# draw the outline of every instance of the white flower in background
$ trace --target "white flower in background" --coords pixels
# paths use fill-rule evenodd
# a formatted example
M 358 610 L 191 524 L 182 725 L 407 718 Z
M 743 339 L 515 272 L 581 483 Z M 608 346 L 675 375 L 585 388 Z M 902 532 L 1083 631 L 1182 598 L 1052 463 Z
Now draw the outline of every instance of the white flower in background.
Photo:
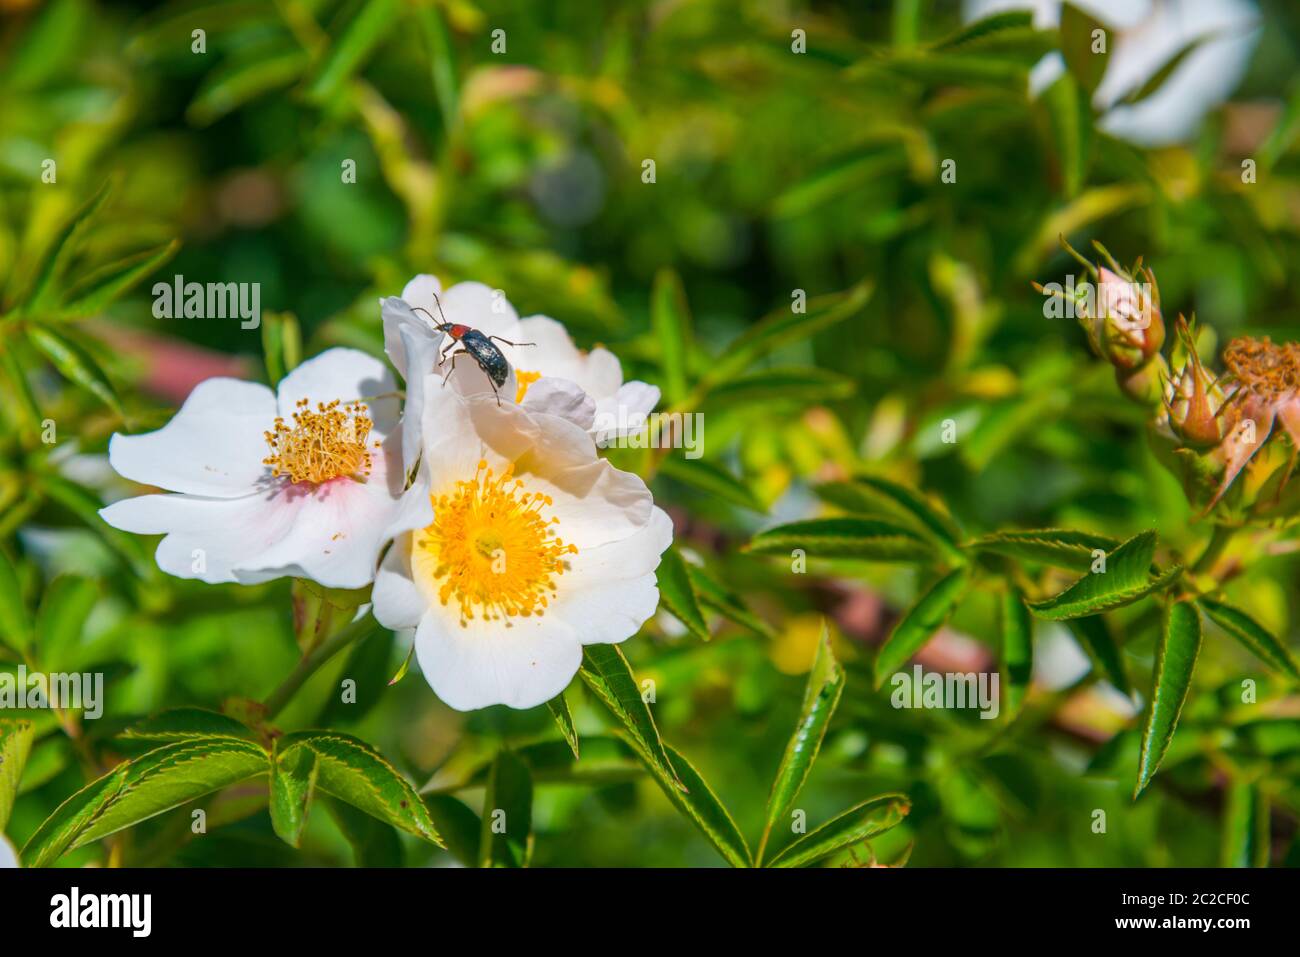
M 477 282 L 455 284 L 444 292 L 435 276 L 420 275 L 407 284 L 400 298 L 390 297 L 382 301 L 386 351 L 407 382 L 407 410 L 423 408 L 418 401 L 424 386 L 407 375 L 409 365 L 447 377 L 455 360 L 455 371 L 449 380 L 462 395 L 494 391 L 492 384 L 470 356 L 452 360 L 460 345 L 434 327 L 444 321 L 473 328 L 494 339 L 510 365 L 510 378 L 498 391 L 502 401 L 514 401 L 532 409 L 559 415 L 580 426 L 600 442 L 640 429 L 660 398 L 660 389 L 640 381 L 624 382 L 620 361 L 609 351 L 600 347 L 585 353 L 577 348 L 560 322 L 541 315 L 521 319 L 503 294 Z M 406 440 L 419 429 L 414 420 L 403 426 Z
M 383 361 L 353 349 L 332 349 L 297 366 L 273 391 L 260 384 L 227 378 L 212 378 L 198 384 L 170 423 L 155 432 L 134 436 L 114 434 L 109 447 L 110 464 L 123 477 L 178 494 L 152 494 L 118 501 L 99 512 L 111 526 L 140 534 L 165 534 L 156 555 L 160 568 L 173 575 L 210 582 L 258 583 L 283 576 L 308 577 L 328 587 L 356 588 L 372 582 L 380 544 L 402 520 L 401 497 L 405 486 L 400 437 L 396 431 L 398 403 L 393 376 Z M 418 522 L 430 512 L 410 502 Z
M 20 867 L 17 852 L 4 835 L 0 834 L 0 869 Z
M 1075 0 L 1075 5 L 1109 28 L 1110 55 L 1105 74 L 1094 94 L 1093 105 L 1104 113 L 1099 126 L 1113 135 L 1141 145 L 1155 146 L 1181 142 L 1192 137 L 1207 112 L 1227 99 L 1243 75 L 1260 33 L 1257 5 L 1249 0 Z M 1010 10 L 1032 10 L 1036 28 L 1047 29 L 1060 26 L 1062 0 L 966 0 L 964 11 L 967 22 Z M 1136 103 L 1125 105 L 1119 102 L 1142 87 L 1185 47 L 1203 40 L 1152 95 Z M 1060 52 L 1044 56 L 1031 75 L 1031 91 L 1036 95 L 1051 85 L 1066 69 Z
M 618 470 L 597 455 L 592 438 L 571 420 L 530 407 L 441 388 L 436 375 L 425 378 L 423 391 L 421 481 L 406 494 L 432 504 L 433 518 L 397 533 L 381 565 L 373 589 L 374 616 L 388 628 L 415 628 L 415 651 L 423 673 L 437 695 L 454 709 L 469 710 L 497 704 L 529 709 L 561 693 L 579 669 L 584 644 L 621 642 L 636 633 L 658 606 L 655 568 L 672 538 L 672 524 L 638 476 Z

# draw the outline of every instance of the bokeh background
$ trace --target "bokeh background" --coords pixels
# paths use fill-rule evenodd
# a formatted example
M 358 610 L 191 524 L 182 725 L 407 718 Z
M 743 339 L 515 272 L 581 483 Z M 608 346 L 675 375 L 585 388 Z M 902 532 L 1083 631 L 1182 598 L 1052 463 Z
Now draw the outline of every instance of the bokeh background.
M 1290 861 L 1300 800 L 1300 707 L 1237 647 L 1211 634 L 1175 747 L 1150 794 L 1131 802 L 1138 706 L 1088 675 L 1088 661 L 1064 628 L 1039 627 L 1033 714 L 1009 727 L 967 714 L 897 711 L 869 685 L 869 658 L 920 584 L 906 568 L 812 562 L 807 575 L 740 549 L 757 528 L 819 511 L 810 485 L 868 467 L 934 493 L 972 535 L 1004 527 L 1077 527 L 1124 537 L 1155 527 L 1168 548 L 1191 548 L 1205 532 L 1144 444 L 1140 411 L 1124 402 L 1073 322 L 1047 319 L 1030 280 L 1062 280 L 1072 265 L 1056 241 L 1101 239 L 1125 263 L 1142 254 L 1157 273 L 1166 314 L 1194 311 L 1220 341 L 1245 332 L 1296 340 L 1300 242 L 1300 7 L 1234 0 L 1080 3 L 1084 20 L 1053 2 L 531 2 L 383 0 L 165 3 L 0 0 L 0 349 L 5 351 L 0 442 L 0 540 L 29 602 L 66 635 L 63 661 L 109 674 L 107 717 L 86 727 L 92 746 L 106 748 L 127 720 L 165 707 L 264 697 L 297 662 L 286 582 L 246 589 L 166 580 L 151 563 L 152 544 L 108 530 L 93 508 L 133 490 L 109 471 L 103 450 L 124 416 L 61 373 L 17 331 L 23 322 L 51 322 L 98 360 L 134 429 L 158 427 L 201 379 L 222 373 L 265 379 L 298 337 L 307 356 L 335 344 L 382 351 L 378 303 L 419 271 L 501 287 L 520 312 L 561 319 L 583 347 L 602 343 L 676 403 L 733 337 L 804 290 L 810 298 L 870 284 L 871 299 L 847 321 L 778 347 L 765 368 L 805 370 L 794 389 L 767 389 L 761 367 L 741 390 L 706 404 L 706 459 L 721 475 L 655 473 L 651 488 L 675 519 L 678 543 L 754 610 L 749 627 L 712 615 L 706 643 L 663 614 L 625 648 L 640 677 L 654 678 L 663 736 L 699 766 L 753 842 L 825 615 L 850 673 L 844 699 L 802 802 L 814 821 L 883 790 L 906 790 L 915 804 L 906 824 L 874 843 L 879 859 L 923 865 L 1208 865 L 1232 858 L 1233 782 L 1245 773 L 1268 799 L 1267 859 Z M 415 670 L 390 688 L 408 638 L 383 632 L 327 665 L 276 723 L 287 729 L 327 723 L 372 741 L 417 783 L 452 781 L 506 744 L 558 738 L 547 710 L 457 713 L 440 704 Z M 643 775 L 578 784 L 560 775 L 536 788 L 536 865 L 717 865 L 718 856 Z M 192 865 L 352 864 L 353 852 L 328 815 L 315 815 L 300 852 L 279 842 L 255 796 L 231 795 L 221 825 L 195 841 L 169 814 L 135 830 L 127 861 Z M 260 282 L 264 323 L 153 318 L 150 285 L 178 274 L 197 282 Z M 45 721 L 8 832 L 17 845 L 86 777 L 71 743 Z M 1240 570 L 1228 593 L 1293 642 L 1297 561 L 1286 546 Z M 924 661 L 953 671 L 992 667 L 996 657 L 994 597 L 976 594 L 925 651 Z M 108 181 L 111 190 L 64 260 L 43 311 L 13 312 L 70 216 Z M 680 283 L 694 331 L 683 374 L 669 378 L 651 293 Z M 1137 611 L 1126 617 L 1125 658 L 1143 686 L 1152 661 L 1153 623 Z M 1098 68 L 1078 47 L 1087 15 L 1109 26 L 1110 58 Z M 1033 20 L 985 35 L 964 25 L 1005 9 L 1032 9 Z M 599 736 L 608 722 L 578 687 L 569 695 L 581 731 Z M 38 441 L 20 381 L 60 434 L 54 447 Z M 1234 702 L 1243 675 L 1262 681 L 1265 713 Z M 1264 713 L 1283 730 L 1261 746 L 1245 727 Z M 449 863 L 450 855 L 408 844 L 405 863 Z M 342 676 L 359 680 L 359 704 L 337 703 Z M 941 443 L 939 422 L 954 418 L 962 440 Z M 1093 833 L 1094 809 L 1108 812 L 1107 834 Z M 100 859 L 94 846 L 68 856 L 72 864 Z

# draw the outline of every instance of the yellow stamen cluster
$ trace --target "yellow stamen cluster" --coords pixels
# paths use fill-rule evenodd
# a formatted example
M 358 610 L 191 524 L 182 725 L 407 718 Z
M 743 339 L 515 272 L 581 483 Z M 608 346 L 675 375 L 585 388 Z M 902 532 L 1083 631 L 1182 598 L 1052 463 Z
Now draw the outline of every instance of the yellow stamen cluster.
M 473 479 L 457 482 L 453 491 L 432 498 L 436 521 L 415 536 L 412 560 L 417 572 L 425 572 L 438 582 L 438 596 L 443 605 L 453 602 L 458 606 L 462 627 L 477 616 L 489 621 L 505 621 L 508 628 L 512 617 L 542 615 L 556 591 L 554 579 L 567 568 L 566 558 L 579 550 L 553 534 L 558 518 L 545 519 L 542 509 L 553 504 L 551 497 L 538 492 L 524 492 L 524 482 L 515 479 L 512 465 L 496 476 L 486 461 L 480 461 Z
M 370 473 L 371 460 L 366 441 L 373 424 L 367 413 L 369 407 L 358 403 L 341 404 L 339 400 L 318 404 L 313 412 L 307 399 L 300 399 L 291 426 L 278 416 L 272 430 L 263 433 L 272 453 L 262 463 L 272 467 L 274 476 L 287 476 L 291 482 L 319 484 L 344 476 L 362 478 Z
M 1300 386 L 1300 344 L 1292 343 L 1277 345 L 1267 338 L 1238 337 L 1229 342 L 1224 352 L 1224 362 L 1234 379 L 1242 386 L 1261 398 L 1276 401 L 1294 395 Z
M 541 378 L 541 372 L 537 371 L 517 370 L 516 371 L 517 390 L 515 400 L 517 404 L 522 402 L 528 390 L 529 386 L 537 381 Z

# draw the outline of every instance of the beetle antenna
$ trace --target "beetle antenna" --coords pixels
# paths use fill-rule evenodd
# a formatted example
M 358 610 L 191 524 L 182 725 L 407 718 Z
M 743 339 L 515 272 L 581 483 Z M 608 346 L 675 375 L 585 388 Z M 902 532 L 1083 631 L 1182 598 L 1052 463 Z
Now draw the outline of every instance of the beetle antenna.
M 439 314 L 442 316 L 443 324 L 446 325 L 447 321 L 441 303 L 439 296 L 435 293 L 431 292 L 438 309 Z

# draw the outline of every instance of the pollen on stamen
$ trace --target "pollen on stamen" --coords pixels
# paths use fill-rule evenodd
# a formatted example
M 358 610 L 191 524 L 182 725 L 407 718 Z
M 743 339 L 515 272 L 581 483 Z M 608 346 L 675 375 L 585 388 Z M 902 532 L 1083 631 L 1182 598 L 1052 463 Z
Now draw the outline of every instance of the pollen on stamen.
M 415 541 L 417 563 L 428 562 L 442 604 L 456 607 L 463 628 L 472 620 L 498 621 L 511 628 L 514 618 L 544 615 L 558 589 L 556 579 L 567 569 L 567 557 L 578 553 L 577 547 L 556 537 L 552 528 L 559 520 L 543 516 L 540 510 L 553 504 L 551 497 L 540 492 L 528 492 L 509 464 L 498 476 L 485 460 L 480 460 L 473 478 L 457 482 L 452 491 L 431 497 L 436 517 L 434 523 L 417 534 Z
M 263 433 L 272 453 L 262 463 L 272 468 L 274 477 L 287 476 L 292 483 L 321 484 L 340 477 L 365 478 L 371 470 L 371 454 L 367 447 L 367 440 L 373 424 L 366 405 L 358 403 L 341 404 L 339 400 L 318 404 L 315 410 L 310 409 L 310 402 L 305 398 L 298 401 L 291 424 L 277 416 L 272 430 Z M 380 440 L 375 440 L 373 447 L 380 448 Z

